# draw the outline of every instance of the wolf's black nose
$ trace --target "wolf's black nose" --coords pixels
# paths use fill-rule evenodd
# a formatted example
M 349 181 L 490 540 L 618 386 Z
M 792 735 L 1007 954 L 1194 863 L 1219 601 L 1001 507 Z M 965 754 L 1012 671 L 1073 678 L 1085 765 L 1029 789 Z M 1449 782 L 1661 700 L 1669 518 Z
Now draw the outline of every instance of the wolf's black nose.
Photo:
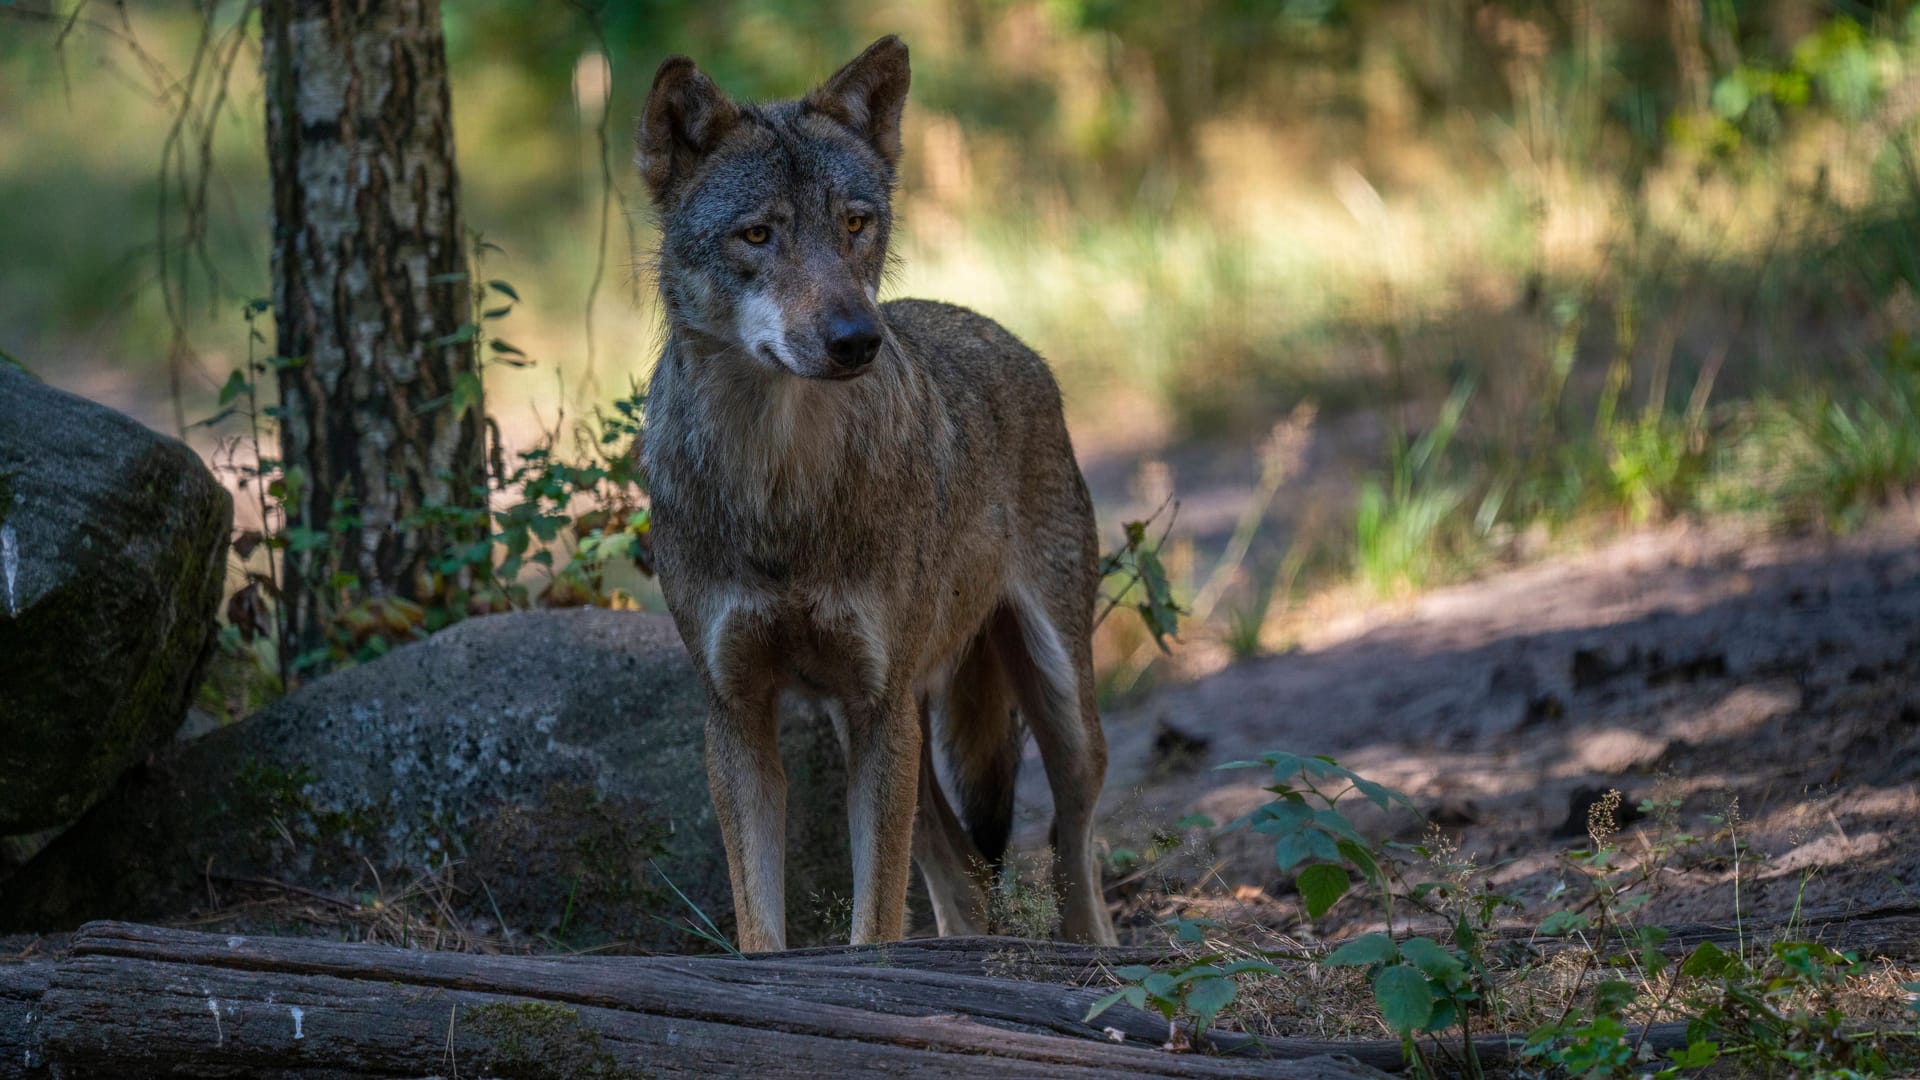
M 882 340 L 878 325 L 871 316 L 863 313 L 856 315 L 835 317 L 829 322 L 827 352 L 834 365 L 843 371 L 852 372 L 865 368 L 876 356 Z

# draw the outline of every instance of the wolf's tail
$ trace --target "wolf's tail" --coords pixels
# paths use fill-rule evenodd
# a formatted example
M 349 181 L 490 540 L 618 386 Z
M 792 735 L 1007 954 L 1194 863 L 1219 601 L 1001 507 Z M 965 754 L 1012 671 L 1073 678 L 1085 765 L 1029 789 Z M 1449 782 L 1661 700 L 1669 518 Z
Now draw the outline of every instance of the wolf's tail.
M 1012 827 L 1016 784 L 1025 728 L 1017 720 L 1014 689 L 997 655 L 982 635 L 970 648 L 954 675 L 945 716 L 936 733 L 958 813 L 975 849 L 990 871 L 997 873 L 1007 851 Z

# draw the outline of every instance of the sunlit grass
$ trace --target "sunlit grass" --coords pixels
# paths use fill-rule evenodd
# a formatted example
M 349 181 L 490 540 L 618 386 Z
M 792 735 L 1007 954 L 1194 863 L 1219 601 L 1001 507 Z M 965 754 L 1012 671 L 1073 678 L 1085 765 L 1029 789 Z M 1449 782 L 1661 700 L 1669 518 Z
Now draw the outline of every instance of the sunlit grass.
M 1099 57 L 1057 50 L 1038 59 L 1079 73 L 1061 85 L 1063 138 L 1085 154 L 1055 177 L 1029 167 L 1012 133 L 975 130 L 921 98 L 909 112 L 893 295 L 966 303 L 1000 320 L 1045 354 L 1060 373 L 1078 446 L 1148 452 L 1186 439 L 1252 440 L 1300 402 L 1379 418 L 1380 440 L 1291 545 L 1314 572 L 1287 581 L 1288 594 L 1349 580 L 1388 597 L 1474 571 L 1519 533 L 1741 511 L 1842 528 L 1920 477 L 1920 425 L 1910 377 L 1895 370 L 1920 280 L 1910 116 L 1800 117 L 1772 143 L 1699 148 L 1675 139 L 1643 170 L 1579 132 L 1598 104 L 1544 90 L 1508 114 L 1460 106 L 1412 125 L 1226 107 L 1199 120 L 1197 169 L 1177 183 L 1125 191 L 1108 183 L 1092 116 Z M 662 331 L 645 262 L 653 234 L 626 152 L 641 72 L 617 71 L 606 162 L 621 197 L 603 219 L 597 112 L 555 95 L 524 67 L 495 58 L 455 66 L 453 101 L 467 224 L 505 250 L 487 255 L 486 275 L 510 280 L 527 302 L 491 330 L 538 361 L 531 369 L 489 368 L 487 403 L 510 449 L 525 449 L 647 377 Z M 59 382 L 69 366 L 125 384 L 114 401 L 165 427 L 169 328 L 153 284 L 159 154 L 168 114 L 76 45 L 66 75 L 52 56 L 14 49 L 0 138 L 0 347 Z M 199 355 L 186 385 L 188 418 L 208 414 L 215 386 L 244 350 L 238 303 L 268 291 L 266 188 L 257 78 L 242 62 L 214 144 L 217 190 L 190 328 Z M 1254 652 L 1271 598 L 1245 582 L 1219 601 L 1217 635 L 1236 656 Z M 137 28 L 168 65 L 184 64 L 192 13 L 136 14 Z M 1435 408 L 1471 380 L 1472 405 L 1434 424 Z M 1908 61 L 1885 52 L 1889 85 Z M 1247 582 L 1269 580 L 1272 566 L 1248 566 Z

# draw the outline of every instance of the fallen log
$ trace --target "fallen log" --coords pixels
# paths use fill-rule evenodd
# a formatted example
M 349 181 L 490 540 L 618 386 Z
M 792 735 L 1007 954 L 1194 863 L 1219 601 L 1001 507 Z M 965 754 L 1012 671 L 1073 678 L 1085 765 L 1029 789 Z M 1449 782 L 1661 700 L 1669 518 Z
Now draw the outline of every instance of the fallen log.
M 75 937 L 68 957 L 49 965 L 28 1033 L 39 1059 L 0 1062 L 0 1075 L 229 1075 L 332 1078 L 418 1076 L 596 1077 L 911 1073 L 916 1076 L 1378 1077 L 1379 1071 L 1344 1056 L 1252 1059 L 1168 1053 L 1146 1046 L 1134 1032 L 1165 1038 L 1164 1020 L 1118 1008 L 1098 1022 L 1123 1031 L 1120 1044 L 1080 1019 L 1095 991 L 885 967 L 819 968 L 780 959 L 513 957 L 427 952 L 292 939 L 223 936 L 120 924 L 90 924 Z M 0 968 L 2 982 L 28 966 Z
M 1399 1043 L 1210 1036 L 1218 1057 L 1164 1052 L 1168 1024 L 1158 1015 L 1118 1005 L 1089 1025 L 1083 1017 L 1110 985 L 1102 969 L 1163 959 L 1160 950 L 1102 948 L 994 937 L 923 939 L 882 945 L 804 950 L 746 958 L 486 956 L 292 939 L 217 935 L 116 923 L 94 923 L 75 936 L 66 957 L 0 965 L 0 1077 L 238 1075 L 273 1077 L 509 1076 L 522 1077 L 910 1072 L 933 1077 L 992 1075 L 1217 1077 L 1375 1076 L 1403 1065 Z M 1807 916 L 1791 934 L 1872 955 L 1913 957 L 1920 934 L 1920 912 L 1905 909 Z M 1676 927 L 1665 948 L 1674 955 L 1700 941 L 1781 937 L 1780 928 Z M 1476 1037 L 1475 1050 L 1487 1064 L 1510 1058 L 1518 1048 L 1513 1036 Z M 1660 1025 L 1645 1040 L 1655 1051 L 1684 1043 L 1682 1025 Z
M 50 960 L 37 959 L 0 965 L 0 1077 L 44 1074 L 44 1063 L 40 1057 L 34 1031 L 37 1007 L 48 986 L 53 965 Z

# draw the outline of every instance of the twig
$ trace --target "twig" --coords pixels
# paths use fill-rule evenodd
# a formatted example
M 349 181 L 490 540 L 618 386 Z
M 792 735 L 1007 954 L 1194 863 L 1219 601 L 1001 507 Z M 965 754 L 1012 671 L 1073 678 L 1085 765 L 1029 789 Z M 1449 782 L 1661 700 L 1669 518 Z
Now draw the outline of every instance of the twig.
M 217 880 L 227 884 L 271 889 L 304 897 L 332 907 L 348 911 L 362 911 L 360 905 L 303 886 L 271 879 L 213 873 L 209 871 L 206 876 L 210 880 Z

